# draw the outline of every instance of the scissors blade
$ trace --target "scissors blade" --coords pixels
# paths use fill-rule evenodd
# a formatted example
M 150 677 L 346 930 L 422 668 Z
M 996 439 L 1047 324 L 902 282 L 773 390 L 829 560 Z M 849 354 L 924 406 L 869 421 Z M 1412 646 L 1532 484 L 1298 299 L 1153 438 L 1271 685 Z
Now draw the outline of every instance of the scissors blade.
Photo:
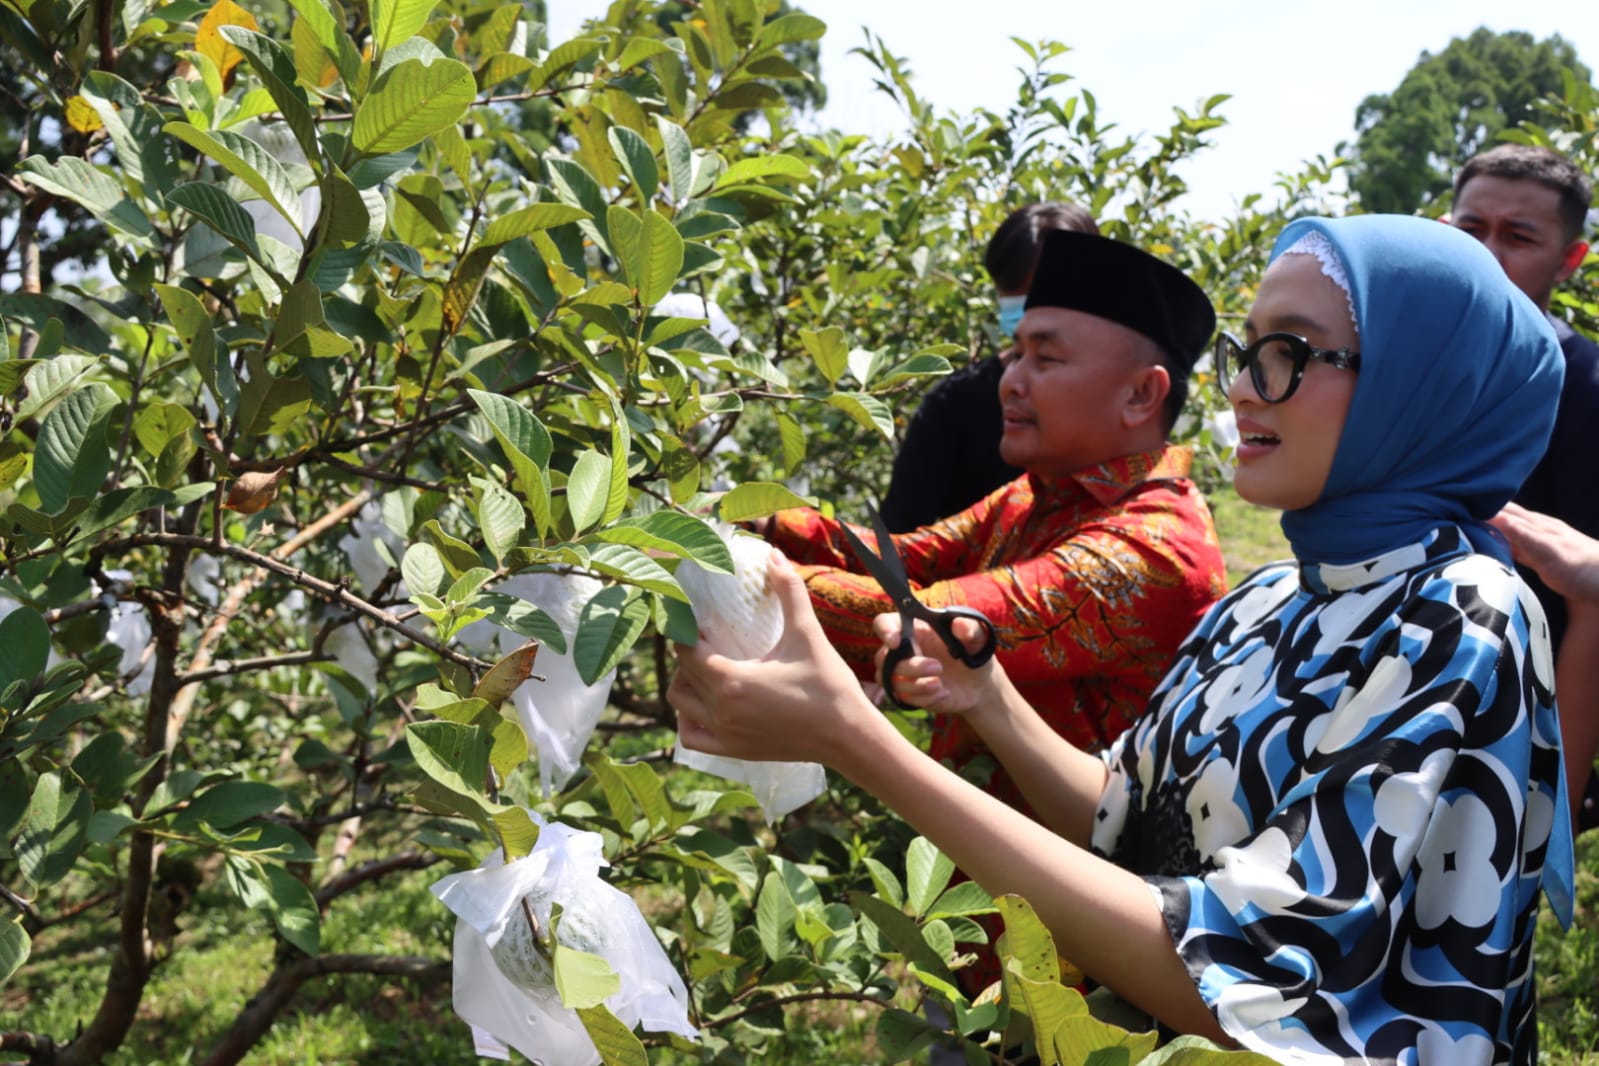
M 847 524 L 841 523 L 840 527 L 851 549 L 870 575 L 881 585 L 884 591 L 896 605 L 912 594 L 901 562 L 893 547 L 892 541 L 879 531 L 879 548 L 885 547 L 890 558 L 884 558 L 873 552 Z M 881 522 L 880 516 L 874 516 L 879 526 Z

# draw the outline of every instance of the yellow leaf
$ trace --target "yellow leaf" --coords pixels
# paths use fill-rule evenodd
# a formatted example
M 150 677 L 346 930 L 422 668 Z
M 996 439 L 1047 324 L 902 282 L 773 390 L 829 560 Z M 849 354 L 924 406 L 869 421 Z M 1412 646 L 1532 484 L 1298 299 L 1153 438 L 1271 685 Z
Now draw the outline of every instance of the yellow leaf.
M 199 24 L 196 34 L 195 50 L 213 60 L 225 80 L 243 59 L 243 53 L 220 35 L 220 27 L 228 25 L 239 26 L 252 30 L 259 30 L 259 25 L 255 17 L 231 0 L 218 0 Z
M 74 95 L 67 100 L 65 108 L 65 117 L 70 127 L 80 133 L 88 133 L 103 129 L 103 124 L 98 113 L 82 95 Z

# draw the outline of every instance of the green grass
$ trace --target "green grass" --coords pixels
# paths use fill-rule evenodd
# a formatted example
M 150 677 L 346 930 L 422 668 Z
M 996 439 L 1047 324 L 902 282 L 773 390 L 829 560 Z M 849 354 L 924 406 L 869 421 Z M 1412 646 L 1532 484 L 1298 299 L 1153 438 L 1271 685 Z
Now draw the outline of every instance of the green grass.
M 1289 558 L 1292 553 L 1279 525 L 1280 511 L 1257 506 L 1243 501 L 1229 485 L 1206 494 L 1221 541 L 1230 587 L 1234 587 L 1256 569 L 1265 564 Z

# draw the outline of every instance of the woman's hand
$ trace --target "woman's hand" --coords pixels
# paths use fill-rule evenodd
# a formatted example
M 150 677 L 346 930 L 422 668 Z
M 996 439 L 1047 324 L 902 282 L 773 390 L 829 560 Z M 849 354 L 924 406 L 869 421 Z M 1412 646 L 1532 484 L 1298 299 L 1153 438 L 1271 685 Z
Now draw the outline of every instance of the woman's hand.
M 1510 503 L 1490 522 L 1507 537 L 1516 560 L 1534 570 L 1552 590 L 1568 599 L 1599 606 L 1599 543 L 1560 520 Z
M 992 658 L 980 668 L 970 668 L 954 659 L 937 634 L 924 622 L 917 620 L 913 637 L 915 648 L 930 654 L 914 654 L 899 665 L 893 676 L 895 695 L 909 705 L 935 712 L 975 717 L 1000 702 L 1000 694 L 1007 682 L 1003 668 Z M 877 651 L 876 662 L 879 674 L 888 652 L 900 643 L 901 621 L 897 612 L 877 615 L 873 622 L 874 633 L 884 645 Z M 975 651 L 983 644 L 984 632 L 977 622 L 958 617 L 954 622 L 954 634 L 970 650 Z
M 848 756 L 861 750 L 860 737 L 874 729 L 892 728 L 867 700 L 858 681 L 821 630 L 802 579 L 782 554 L 774 551 L 769 567 L 770 588 L 780 601 L 784 618 L 783 636 L 772 652 L 759 661 L 740 661 L 718 654 L 704 639 L 694 647 L 677 646 L 677 670 L 666 696 L 679 715 L 679 737 L 685 747 L 711 754 L 760 761 L 814 761 L 849 773 Z

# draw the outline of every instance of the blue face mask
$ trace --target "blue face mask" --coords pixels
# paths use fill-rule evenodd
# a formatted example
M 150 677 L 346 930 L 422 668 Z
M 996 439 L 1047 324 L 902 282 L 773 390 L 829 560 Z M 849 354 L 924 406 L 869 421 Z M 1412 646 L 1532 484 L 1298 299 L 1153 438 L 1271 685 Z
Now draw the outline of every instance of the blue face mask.
M 1014 337 L 1025 312 L 1026 295 L 998 296 L 999 318 L 999 333 L 1005 337 Z

